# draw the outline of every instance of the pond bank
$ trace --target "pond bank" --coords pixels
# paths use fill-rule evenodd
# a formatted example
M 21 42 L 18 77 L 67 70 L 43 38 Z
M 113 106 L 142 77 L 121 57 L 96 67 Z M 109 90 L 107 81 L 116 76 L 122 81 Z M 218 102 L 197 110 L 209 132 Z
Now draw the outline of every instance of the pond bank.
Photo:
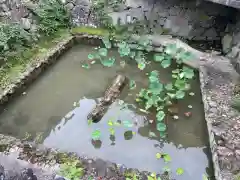
M 141 172 L 136 169 L 127 168 L 124 165 L 112 163 L 104 160 L 93 157 L 78 157 L 73 153 L 63 153 L 56 150 L 44 147 L 41 145 L 29 142 L 19 140 L 15 138 L 8 136 L 0 135 L 0 166 L 4 167 L 4 173 L 8 175 L 6 178 L 18 175 L 21 176 L 26 168 L 30 168 L 33 172 L 34 176 L 36 176 L 37 180 L 59 180 L 60 165 L 64 163 L 72 158 L 76 158 L 80 163 L 84 173 L 80 180 L 89 180 L 89 178 L 95 179 L 110 180 L 123 180 L 127 178 L 131 179 L 135 176 L 137 176 L 142 180 L 147 180 L 151 173 L 144 171 Z M 160 176 L 164 179 L 164 174 Z
M 205 117 L 207 124 L 209 135 L 209 139 L 212 153 L 213 163 L 214 161 L 215 176 L 217 180 L 231 180 L 240 178 L 239 172 L 240 168 L 240 136 L 239 132 L 240 128 L 240 113 L 231 107 L 231 103 L 234 93 L 234 87 L 235 87 L 239 77 L 234 75 L 233 76 L 234 68 L 226 68 L 225 71 L 221 71 L 226 67 L 231 67 L 229 59 L 222 57 L 218 57 L 218 61 L 222 62 L 217 66 L 210 63 L 204 64 L 201 65 L 199 70 L 200 76 L 202 94 L 204 105 L 205 113 Z

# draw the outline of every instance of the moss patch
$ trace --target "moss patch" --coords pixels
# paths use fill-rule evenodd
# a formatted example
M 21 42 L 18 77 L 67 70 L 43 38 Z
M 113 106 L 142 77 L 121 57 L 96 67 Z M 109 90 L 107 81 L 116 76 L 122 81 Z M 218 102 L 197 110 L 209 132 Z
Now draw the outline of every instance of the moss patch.
M 44 37 L 39 40 L 37 44 L 33 44 L 31 48 L 27 48 L 21 53 L 16 56 L 11 58 L 12 59 L 8 59 L 6 64 L 0 68 L 0 91 L 4 90 L 4 88 L 16 80 L 16 79 L 19 75 L 21 73 L 25 71 L 27 66 L 35 63 L 38 62 L 39 57 L 43 56 L 49 48 L 53 47 L 59 42 L 67 37 L 71 36 L 68 30 L 59 30 L 54 36 L 48 37 Z
M 71 32 L 73 35 L 82 34 L 96 35 L 100 36 L 104 36 L 109 35 L 109 31 L 107 29 L 97 28 L 82 26 L 74 28 L 71 31 Z

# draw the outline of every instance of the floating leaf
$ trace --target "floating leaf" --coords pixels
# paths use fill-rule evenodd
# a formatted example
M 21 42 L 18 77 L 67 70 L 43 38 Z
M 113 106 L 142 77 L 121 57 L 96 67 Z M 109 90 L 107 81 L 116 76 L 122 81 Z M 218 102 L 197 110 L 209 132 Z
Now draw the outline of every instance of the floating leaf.
M 115 127 L 116 126 L 120 126 L 122 124 L 119 122 L 114 122 Z
M 157 94 L 161 93 L 163 89 L 163 85 L 159 82 L 152 82 L 151 84 L 150 82 L 149 89 L 151 93 L 156 95 Z
M 170 66 L 171 64 L 171 60 L 170 59 L 166 59 L 162 61 L 161 64 L 163 68 L 166 68 Z
M 184 77 L 188 79 L 192 79 L 194 77 L 194 73 L 193 69 L 189 68 L 185 66 L 183 67 Z
M 136 54 L 135 51 L 131 51 L 133 52 L 130 52 L 129 56 L 133 59 L 134 59 Z
M 207 175 L 203 174 L 202 178 L 203 176 L 202 180 L 208 180 L 208 179 Z
M 113 57 L 110 58 L 105 60 L 101 60 L 101 62 L 105 67 L 109 67 L 113 66 L 115 62 L 115 58 Z
M 155 133 L 150 131 L 149 133 L 149 137 L 157 137 Z
M 88 59 L 93 60 L 94 59 L 94 55 L 93 54 L 89 54 L 88 57 Z
M 164 50 L 166 54 L 173 55 L 175 55 L 176 54 L 178 50 L 176 44 L 170 44 L 166 46 L 165 50 Z
M 159 159 L 162 157 L 161 153 L 156 153 L 156 158 Z
M 145 69 L 146 65 L 146 63 L 142 62 L 140 63 L 138 63 L 138 68 L 141 70 Z
M 100 55 L 104 57 L 107 56 L 108 50 L 105 48 L 100 48 L 98 51 Z
M 156 62 L 160 62 L 164 60 L 164 55 L 160 54 L 154 54 L 154 59 Z
M 170 155 L 166 154 L 165 153 L 163 157 L 165 162 L 170 162 L 171 160 L 171 159 Z
M 177 176 L 178 175 L 182 175 L 184 172 L 185 171 L 181 168 L 178 168 L 176 171 Z
M 103 39 L 102 37 L 102 41 L 107 49 L 110 49 L 111 47 L 111 42 L 110 42 L 108 37 L 104 37 Z
M 174 84 L 175 88 L 176 86 L 178 90 L 186 90 L 186 83 L 184 79 L 177 79 Z
M 108 123 L 109 126 L 113 126 L 113 121 L 111 120 L 109 120 Z
M 130 84 L 129 85 L 131 90 L 136 88 L 136 82 L 134 80 L 130 80 Z
M 133 123 L 132 123 L 129 121 L 125 120 L 124 122 L 123 120 L 123 125 L 127 127 L 133 127 Z
M 185 95 L 185 92 L 180 90 L 176 92 L 176 98 L 179 99 L 183 99 Z
M 111 135 L 115 135 L 115 130 L 112 128 L 110 128 L 109 131 Z
M 95 140 L 99 140 L 101 135 L 101 132 L 99 130 L 95 130 L 92 134 L 92 139 Z
M 160 136 L 161 138 L 165 138 L 166 137 L 166 133 L 164 132 L 160 132 Z
M 164 111 L 158 111 L 158 113 L 156 115 L 157 121 L 163 121 L 164 117 L 165 119 L 165 115 Z
M 124 136 L 125 140 L 129 140 L 133 138 L 133 134 L 132 131 L 126 131 L 124 134 Z
M 169 84 L 165 85 L 165 89 L 169 91 L 173 90 L 173 84 L 171 83 L 167 83 Z
M 168 96 L 172 99 L 174 99 L 176 95 L 172 93 L 167 93 Z
M 167 128 L 165 124 L 163 123 L 158 123 L 157 126 L 157 130 L 161 132 L 162 132 L 166 131 L 166 127 Z
M 149 176 L 147 176 L 148 179 L 146 180 L 155 180 L 153 177 Z
M 93 121 L 94 120 L 89 119 L 88 121 L 88 125 L 91 125 Z
M 172 170 L 168 167 L 170 166 L 164 166 L 163 169 L 164 172 L 170 172 Z
M 86 69 L 89 69 L 90 67 L 90 65 L 88 64 L 82 64 L 82 67 Z

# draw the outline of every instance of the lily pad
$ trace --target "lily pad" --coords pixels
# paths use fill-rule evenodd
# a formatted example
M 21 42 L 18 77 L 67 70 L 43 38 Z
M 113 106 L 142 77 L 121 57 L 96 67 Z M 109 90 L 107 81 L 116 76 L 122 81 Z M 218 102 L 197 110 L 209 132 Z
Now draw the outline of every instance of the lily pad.
M 136 88 L 136 82 L 134 80 L 130 80 L 130 84 L 129 85 L 131 90 Z
M 106 67 L 112 67 L 113 66 L 115 62 L 115 58 L 114 57 L 110 57 L 112 58 L 109 58 L 105 60 L 101 60 L 102 65 Z
M 185 95 L 185 92 L 180 90 L 176 92 L 176 98 L 179 99 L 183 99 Z
M 94 55 L 93 54 L 89 54 L 88 57 L 88 59 L 93 60 L 94 59 Z
M 154 59 L 156 62 L 160 62 L 164 60 L 164 55 L 160 54 L 154 54 Z
M 162 155 L 161 153 L 156 153 L 156 158 L 159 159 L 163 156 Z
M 101 132 L 99 130 L 95 130 L 92 134 L 92 139 L 95 140 L 99 140 L 101 135 Z
M 170 162 L 171 160 L 171 159 L 170 155 L 166 154 L 163 156 L 165 162 Z
M 171 83 L 169 83 L 164 86 L 166 90 L 170 91 L 173 90 L 173 84 Z
M 109 126 L 113 126 L 113 121 L 111 120 L 109 120 L 108 123 Z
M 150 131 L 149 133 L 149 137 L 153 137 L 151 138 L 156 137 L 158 136 L 153 132 Z
M 156 115 L 157 121 L 163 121 L 164 117 L 165 119 L 165 115 L 164 111 L 158 111 L 158 113 Z
M 140 63 L 138 63 L 138 68 L 141 70 L 145 69 L 146 65 L 146 63 L 142 62 Z
M 98 51 L 101 56 L 106 57 L 108 52 L 109 51 L 105 48 L 100 48 Z
M 126 120 L 122 122 L 124 126 L 129 127 L 133 127 L 133 123 L 129 121 Z
M 82 64 L 82 67 L 86 69 L 89 69 L 90 67 L 90 65 L 86 63 L 87 64 Z
M 178 168 L 176 171 L 177 176 L 178 175 L 182 175 L 184 172 L 185 171 L 181 168 Z
M 167 128 L 165 124 L 163 123 L 158 123 L 157 126 L 157 130 L 161 132 L 162 132 L 166 131 L 166 127 Z
M 162 67 L 165 68 L 169 67 L 171 64 L 171 59 L 166 59 L 162 61 L 161 64 Z
M 111 135 L 115 135 L 115 130 L 112 128 L 110 128 L 109 131 Z

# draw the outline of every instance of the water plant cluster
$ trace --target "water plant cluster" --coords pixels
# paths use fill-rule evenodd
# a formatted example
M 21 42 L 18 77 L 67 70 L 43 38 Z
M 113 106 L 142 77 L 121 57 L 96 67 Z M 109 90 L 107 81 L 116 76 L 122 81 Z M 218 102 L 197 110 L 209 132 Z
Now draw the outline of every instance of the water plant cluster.
M 143 105 L 146 111 L 151 110 L 156 110 L 156 127 L 159 132 L 161 137 L 165 137 L 165 134 L 167 127 L 164 121 L 166 114 L 167 107 L 177 103 L 177 101 L 184 98 L 186 94 L 186 92 L 190 90 L 190 81 L 194 76 L 194 70 L 182 64 L 184 60 L 192 58 L 192 54 L 181 49 L 177 48 L 177 45 L 171 44 L 166 47 L 162 53 L 155 53 L 153 56 L 153 60 L 158 63 L 164 68 L 167 68 L 171 66 L 172 62 L 176 62 L 177 68 L 172 71 L 172 82 L 166 84 L 160 81 L 159 72 L 156 70 L 148 73 L 149 86 L 141 90 L 136 96 L 136 100 L 139 104 Z M 144 70 L 151 61 L 147 60 L 148 52 L 149 54 L 152 50 L 151 42 L 144 39 L 140 39 L 134 49 L 131 48 L 131 44 L 125 41 L 121 41 L 116 44 L 120 56 L 123 60 L 119 63 L 123 64 L 127 63 L 132 60 L 134 60 L 140 70 Z M 95 48 L 97 51 L 88 55 L 88 60 L 85 61 L 82 67 L 89 69 L 96 61 L 100 61 L 101 64 L 106 67 L 112 67 L 115 62 L 115 57 L 109 57 L 108 52 L 113 46 L 111 41 L 106 37 L 102 39 L 104 47 Z M 136 83 L 132 80 L 130 83 L 130 89 L 135 87 Z M 151 132 L 151 136 L 157 136 Z M 142 51 L 146 49 L 146 51 Z

